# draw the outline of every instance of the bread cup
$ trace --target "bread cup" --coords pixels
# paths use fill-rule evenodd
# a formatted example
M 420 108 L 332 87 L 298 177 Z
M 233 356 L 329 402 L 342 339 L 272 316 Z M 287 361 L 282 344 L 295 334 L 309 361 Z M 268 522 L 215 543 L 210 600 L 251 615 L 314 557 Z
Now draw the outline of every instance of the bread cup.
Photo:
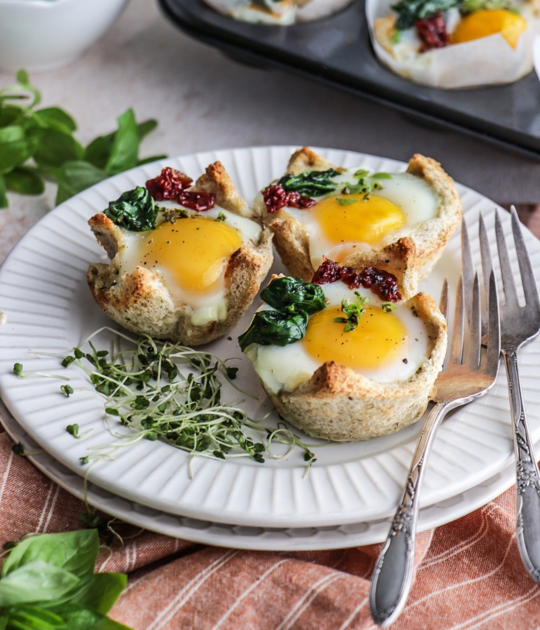
M 447 342 L 447 329 L 445 320 L 433 298 L 425 293 L 420 293 L 398 305 L 401 310 L 399 317 L 417 317 L 417 329 L 422 326 L 423 337 L 416 332 L 412 333 L 416 338 L 407 340 L 409 347 L 420 340 L 422 344 L 410 366 L 403 359 L 401 366 L 402 373 L 395 378 L 388 372 L 381 382 L 331 359 L 318 366 L 309 359 L 305 365 L 304 349 L 296 346 L 304 342 L 310 334 L 309 324 L 303 340 L 281 347 L 251 343 L 243 348 L 261 379 L 264 388 L 282 417 L 312 437 L 338 441 L 356 441 L 370 439 L 395 432 L 413 423 L 423 415 L 434 392 L 434 384 L 444 362 Z M 330 293 L 328 287 L 341 288 L 334 284 L 321 286 L 327 297 Z M 241 336 L 239 341 L 246 343 L 252 339 Z M 260 310 L 269 310 L 269 306 L 264 303 Z M 274 275 L 269 286 L 279 278 Z M 369 317 L 367 309 L 362 317 Z M 336 299 L 328 298 L 331 304 Z
M 404 298 L 409 299 L 417 292 L 419 284 L 427 277 L 439 259 L 448 241 L 460 224 L 462 213 L 461 202 L 453 181 L 435 160 L 416 154 L 409 162 L 406 172 L 429 186 L 438 202 L 438 214 L 408 230 L 387 234 L 375 245 L 362 252 L 349 254 L 340 259 L 330 255 L 333 260 L 339 260 L 340 264 L 352 266 L 388 264 L 383 252 L 393 245 L 407 250 L 407 262 L 404 269 Z M 276 249 L 290 274 L 310 281 L 315 271 L 310 243 L 310 232 L 308 226 L 301 219 L 304 213 L 311 210 L 298 210 L 285 207 L 269 213 L 261 191 L 254 200 L 254 207 L 264 223 L 273 232 Z M 333 169 L 341 175 L 345 170 L 335 166 L 305 146 L 295 152 L 290 159 L 286 174 L 299 175 L 303 173 Z M 315 200 L 319 201 L 331 195 L 325 195 Z M 274 187 L 278 179 L 269 185 Z M 323 261 L 318 260 L 316 267 Z M 383 189 L 386 182 L 382 181 Z
M 138 264 L 130 273 L 123 272 L 122 254 L 137 234 L 119 226 L 104 213 L 95 214 L 89 221 L 90 227 L 111 260 L 110 264 L 97 263 L 90 265 L 87 274 L 88 285 L 97 303 L 109 317 L 133 333 L 149 335 L 157 339 L 166 339 L 189 346 L 197 346 L 211 341 L 227 333 L 233 327 L 249 308 L 273 262 L 272 233 L 251 220 L 252 213 L 244 199 L 240 196 L 220 161 L 208 167 L 205 172 L 188 191 L 214 195 L 215 206 L 209 212 L 193 212 L 174 201 L 155 202 L 160 207 L 155 224 L 156 229 L 168 221 L 175 224 L 175 229 L 192 217 L 205 217 L 228 221 L 234 226 L 241 225 L 242 243 L 225 261 L 221 279 L 224 295 L 217 310 L 212 307 L 195 309 L 178 296 L 160 273 Z M 152 231 L 138 233 L 151 237 Z

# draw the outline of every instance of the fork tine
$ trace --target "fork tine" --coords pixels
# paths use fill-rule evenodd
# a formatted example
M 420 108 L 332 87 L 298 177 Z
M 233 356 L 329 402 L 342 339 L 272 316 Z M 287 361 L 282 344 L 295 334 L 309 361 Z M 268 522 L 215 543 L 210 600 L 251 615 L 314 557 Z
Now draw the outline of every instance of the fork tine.
M 471 295 L 472 306 L 470 318 L 470 337 L 469 360 L 468 362 L 470 370 L 477 371 L 480 365 L 481 339 L 481 318 L 480 295 L 478 276 L 475 272 L 473 283 L 472 297 Z
M 498 211 L 496 209 L 495 217 L 496 239 L 502 279 L 505 298 L 505 304 L 516 305 L 518 304 L 517 294 L 511 266 L 510 263 L 502 225 Z
M 450 362 L 459 365 L 462 363 L 463 345 L 464 312 L 464 289 L 462 276 L 460 276 L 456 293 L 456 300 L 454 320 L 453 330 L 450 351 Z
M 439 305 L 439 308 L 444 318 L 447 319 L 448 311 L 448 306 L 449 286 L 447 278 L 445 278 L 443 284 Z
M 470 243 L 468 228 L 464 218 L 462 220 L 461 240 L 462 258 L 462 271 L 467 317 L 469 318 L 471 313 L 472 299 L 472 293 L 474 274 L 474 270 L 475 268 Z
M 524 292 L 526 305 L 530 308 L 540 309 L 540 302 L 534 274 L 525 242 L 521 229 L 520 222 L 515 207 L 511 205 L 512 225 L 513 234 Z
M 480 213 L 479 228 L 479 235 L 481 252 L 483 276 L 485 291 L 485 295 L 488 296 L 489 294 L 490 279 L 492 268 L 492 263 L 491 252 L 483 215 Z
M 494 272 L 491 271 L 489 279 L 488 306 L 488 324 L 487 347 L 487 355 L 486 362 L 483 372 L 494 377 L 497 373 L 499 361 L 501 338 L 499 310 L 498 292 Z

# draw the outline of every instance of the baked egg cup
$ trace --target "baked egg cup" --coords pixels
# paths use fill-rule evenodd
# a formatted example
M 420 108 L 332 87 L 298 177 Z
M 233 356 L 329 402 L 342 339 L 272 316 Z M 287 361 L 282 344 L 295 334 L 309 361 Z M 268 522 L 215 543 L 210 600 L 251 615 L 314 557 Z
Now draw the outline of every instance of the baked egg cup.
M 193 212 L 174 201 L 155 202 L 159 207 L 154 231 L 131 232 L 113 222 L 105 213 L 96 214 L 88 221 L 91 229 L 111 260 L 110 264 L 96 263 L 89 266 L 87 273 L 88 285 L 97 303 L 108 316 L 128 330 L 139 335 L 146 334 L 157 339 L 166 339 L 188 346 L 199 346 L 222 336 L 232 329 L 249 308 L 273 262 L 272 231 L 260 227 L 253 219 L 252 212 L 219 161 L 207 167 L 206 172 L 188 189 L 188 193 L 204 193 L 214 196 L 214 206 L 210 211 L 212 218 L 205 212 Z M 215 281 L 222 289 L 218 307 L 211 305 L 197 309 L 179 294 L 171 280 L 167 281 L 163 273 L 158 270 L 134 263 L 127 270 L 123 261 L 134 239 L 151 241 L 157 229 L 167 224 L 168 233 L 180 233 L 178 228 L 196 225 L 182 223 L 194 219 L 200 222 L 213 219 L 223 225 L 234 224 L 226 234 L 241 242 L 227 257 L 223 256 L 217 260 L 219 278 Z M 179 274 L 183 273 L 180 254 Z
M 453 181 L 435 160 L 416 154 L 409 162 L 406 173 L 417 179 L 420 186 L 431 193 L 438 204 L 436 215 L 404 230 L 391 231 L 385 235 L 374 245 L 359 244 L 359 251 L 344 252 L 337 257 L 323 247 L 319 253 L 342 264 L 354 267 L 372 265 L 385 268 L 394 266 L 386 254 L 394 247 L 407 251 L 407 256 L 400 262 L 403 279 L 403 297 L 408 300 L 417 293 L 419 284 L 428 276 L 441 256 L 448 241 L 460 224 L 462 213 L 461 202 Z M 322 258 L 313 266 L 314 253 L 310 238 L 310 228 L 302 218 L 302 213 L 309 213 L 310 209 L 301 210 L 284 207 L 269 213 L 261 191 L 254 200 L 254 208 L 264 223 L 273 232 L 275 246 L 290 275 L 310 281 Z M 347 169 L 338 168 L 305 146 L 295 152 L 290 159 L 286 173 L 294 176 L 315 171 L 327 171 L 332 169 L 340 175 L 346 173 Z M 318 204 L 334 194 L 314 199 Z M 370 192 L 371 197 L 378 196 L 378 190 Z M 383 196 L 386 182 L 381 180 Z M 389 180 L 394 175 L 396 179 L 402 174 L 390 174 Z M 274 187 L 278 179 L 269 185 Z M 352 207 L 361 208 L 361 204 Z
M 435 381 L 443 366 L 447 343 L 447 329 L 446 322 L 434 299 L 426 293 L 419 293 L 410 299 L 397 304 L 396 312 L 401 309 L 399 317 L 410 320 L 407 325 L 409 353 L 411 345 L 417 342 L 416 357 L 410 361 L 404 360 L 399 353 L 389 366 L 382 367 L 387 373 L 381 382 L 336 360 L 327 360 L 317 367 L 317 362 L 304 364 L 306 352 L 295 345 L 304 343 L 309 338 L 311 318 L 319 316 L 319 312 L 310 316 L 304 338 L 284 347 L 252 343 L 243 349 L 252 362 L 266 392 L 283 418 L 312 437 L 341 442 L 366 440 L 395 432 L 413 423 L 423 415 L 435 391 Z M 336 284 L 323 286 L 328 304 L 327 326 L 343 326 L 334 319 L 329 323 L 334 314 L 329 308 L 346 290 Z M 371 307 L 380 320 L 393 316 L 394 308 L 384 311 L 384 302 Z M 369 306 L 358 321 L 366 320 L 368 325 L 371 314 Z M 331 339 L 334 332 L 329 329 L 322 331 L 323 338 Z M 341 347 L 348 335 L 353 333 L 344 331 L 339 339 Z M 328 286 L 338 291 L 332 300 Z M 416 321 L 414 332 L 409 327 L 411 318 Z M 390 372 L 397 365 L 398 375 L 394 378 Z M 284 276 L 273 276 L 269 286 L 274 282 Z M 268 310 L 268 305 L 263 305 L 258 312 Z M 295 373 L 295 360 L 300 367 Z M 354 349 L 345 351 L 354 355 Z M 357 348 L 361 354 L 364 347 Z M 350 289 L 351 298 L 355 293 Z

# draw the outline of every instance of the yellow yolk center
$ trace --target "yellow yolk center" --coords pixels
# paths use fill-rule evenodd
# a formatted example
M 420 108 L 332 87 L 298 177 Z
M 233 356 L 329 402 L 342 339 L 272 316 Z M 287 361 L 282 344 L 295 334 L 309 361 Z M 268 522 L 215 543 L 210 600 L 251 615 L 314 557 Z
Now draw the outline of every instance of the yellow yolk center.
M 370 195 L 368 200 L 364 200 L 364 195 L 339 195 L 328 197 L 317 203 L 313 211 L 314 216 L 325 236 L 335 245 L 350 242 L 360 242 L 375 245 L 386 235 L 402 228 L 406 222 L 405 216 L 402 210 L 389 201 L 375 195 Z M 348 205 L 341 205 L 337 200 L 343 200 Z
M 344 324 L 333 322 L 334 318 L 344 316 L 340 307 L 336 306 L 317 313 L 310 317 L 306 333 L 303 342 L 309 355 L 321 362 L 334 361 L 339 364 L 355 369 L 376 369 L 402 357 L 406 334 L 406 328 L 394 313 L 387 313 L 378 307 L 367 307 L 359 319 L 357 328 L 349 332 L 344 332 Z
M 516 47 L 521 33 L 525 31 L 527 27 L 527 23 L 525 19 L 515 13 L 505 10 L 479 10 L 463 18 L 459 23 L 451 36 L 451 42 L 454 44 L 462 43 L 478 39 L 495 34 L 500 33 L 514 49 Z
M 147 268 L 162 268 L 170 274 L 182 289 L 197 294 L 209 293 L 218 288 L 221 277 L 229 258 L 242 244 L 241 236 L 237 231 L 221 222 L 201 217 L 179 219 L 173 224 L 167 221 L 148 234 L 141 247 L 143 265 Z

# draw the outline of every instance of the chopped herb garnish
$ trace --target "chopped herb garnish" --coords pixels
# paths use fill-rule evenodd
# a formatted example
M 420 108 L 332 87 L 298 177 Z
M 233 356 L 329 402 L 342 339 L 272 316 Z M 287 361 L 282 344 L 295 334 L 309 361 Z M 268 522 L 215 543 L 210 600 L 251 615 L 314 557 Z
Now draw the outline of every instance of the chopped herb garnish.
M 219 222 L 223 222 L 226 221 L 227 217 L 225 213 L 222 211 L 221 210 L 218 214 L 217 218 L 215 220 Z
M 147 189 L 139 186 L 133 190 L 124 192 L 116 201 L 110 202 L 108 207 L 103 213 L 114 223 L 130 231 L 138 232 L 145 231 L 149 231 L 154 229 L 158 211 L 153 199 Z
M 320 286 L 311 282 L 307 282 L 300 279 L 287 276 L 274 279 L 261 293 L 261 299 L 270 306 L 277 310 L 292 313 L 302 310 L 309 314 L 315 313 L 326 308 L 326 304 L 324 292 Z
M 354 204 L 358 202 L 358 200 L 356 199 L 345 198 L 341 197 L 337 197 L 335 201 L 339 204 L 337 205 L 345 206 Z
M 365 311 L 365 306 L 369 299 L 362 297 L 358 291 L 355 291 L 356 298 L 356 302 L 352 302 L 347 299 L 343 299 L 342 302 L 341 309 L 345 315 L 345 317 L 338 317 L 333 319 L 334 323 L 346 324 L 342 332 L 350 332 L 357 328 L 361 316 Z
M 440 11 L 444 13 L 452 8 L 461 6 L 462 0 L 402 0 L 391 7 L 398 15 L 396 22 L 396 27 L 399 31 L 408 29 L 414 27 L 416 21 L 421 20 L 434 15 Z
M 396 309 L 396 305 L 394 303 L 390 302 L 383 302 L 381 305 L 382 310 L 386 313 L 390 313 L 394 311 Z
M 371 177 L 369 178 L 376 179 L 384 179 L 389 180 L 387 179 L 392 179 L 392 175 L 388 173 L 384 172 L 379 172 L 369 176 Z

